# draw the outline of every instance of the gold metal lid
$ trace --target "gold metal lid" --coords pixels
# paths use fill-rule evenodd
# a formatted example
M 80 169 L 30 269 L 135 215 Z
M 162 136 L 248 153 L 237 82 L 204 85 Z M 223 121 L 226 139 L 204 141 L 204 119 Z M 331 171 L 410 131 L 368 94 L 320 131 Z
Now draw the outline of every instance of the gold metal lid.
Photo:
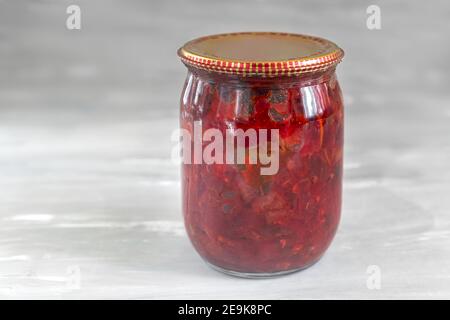
M 215 72 L 248 76 L 257 76 L 270 77 L 284 75 L 298 75 L 309 72 L 314 72 L 327 69 L 339 63 L 344 55 L 344 51 L 331 41 L 317 37 L 298 34 L 265 32 L 243 32 L 241 33 L 231 33 L 214 35 L 198 38 L 188 42 L 178 50 L 178 54 L 185 64 L 202 69 Z

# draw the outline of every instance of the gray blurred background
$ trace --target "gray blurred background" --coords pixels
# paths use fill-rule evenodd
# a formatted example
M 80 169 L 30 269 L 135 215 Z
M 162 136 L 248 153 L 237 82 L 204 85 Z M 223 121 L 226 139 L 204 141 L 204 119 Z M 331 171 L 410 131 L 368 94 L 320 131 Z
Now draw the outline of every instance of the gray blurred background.
M 449 64 L 450 5 L 448 1 L 234 1 L 111 1 L 0 0 L 0 298 L 12 299 L 19 298 L 293 298 L 450 298 L 450 119 Z M 284 278 L 256 281 L 231 278 L 211 270 L 204 265 L 192 248 L 184 232 L 181 216 L 178 167 L 170 162 L 170 133 L 178 126 L 178 102 L 186 71 L 176 55 L 177 48 L 190 39 L 203 35 L 234 31 L 282 31 L 317 35 L 334 41 L 346 51 L 346 56 L 338 71 L 346 106 L 346 136 L 343 220 L 334 242 L 322 260 L 310 269 Z M 68 30 L 66 8 L 73 3 L 81 7 L 81 30 Z M 366 8 L 373 3 L 381 8 L 381 30 L 368 30 Z M 381 288 L 373 289 L 366 284 L 370 276 L 371 265 L 381 272 Z

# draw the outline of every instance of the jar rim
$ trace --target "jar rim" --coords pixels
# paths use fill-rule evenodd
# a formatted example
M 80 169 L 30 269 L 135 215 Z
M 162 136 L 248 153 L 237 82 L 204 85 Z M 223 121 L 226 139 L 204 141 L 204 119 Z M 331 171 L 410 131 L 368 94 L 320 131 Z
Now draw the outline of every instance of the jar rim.
M 213 72 L 246 76 L 273 77 L 283 75 L 297 75 L 325 70 L 336 65 L 343 59 L 344 51 L 333 42 L 319 37 L 292 33 L 266 32 L 237 32 L 211 35 L 193 39 L 182 46 L 178 51 L 178 55 L 186 65 Z

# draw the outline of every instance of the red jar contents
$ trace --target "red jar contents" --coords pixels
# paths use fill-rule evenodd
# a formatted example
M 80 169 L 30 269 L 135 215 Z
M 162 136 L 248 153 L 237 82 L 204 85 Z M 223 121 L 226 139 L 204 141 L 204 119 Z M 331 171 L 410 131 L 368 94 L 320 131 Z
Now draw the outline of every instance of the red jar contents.
M 178 53 L 189 70 L 181 101 L 181 127 L 192 134 L 195 122 L 202 124 L 202 130 L 217 129 L 226 137 L 226 130 L 277 129 L 279 134 L 278 159 L 278 171 L 271 175 L 261 175 L 262 163 L 229 164 L 183 163 L 182 168 L 182 196 L 185 225 L 189 236 L 197 251 L 209 264 L 222 271 L 236 275 L 252 277 L 276 275 L 300 270 L 316 262 L 330 245 L 339 223 L 341 204 L 343 140 L 343 108 L 341 92 L 335 74 L 335 65 L 342 59 L 342 50 L 328 40 L 300 35 L 267 33 L 239 33 L 200 38 L 186 44 Z M 246 155 L 250 155 L 252 145 L 245 143 Z M 201 141 L 205 147 L 209 142 Z

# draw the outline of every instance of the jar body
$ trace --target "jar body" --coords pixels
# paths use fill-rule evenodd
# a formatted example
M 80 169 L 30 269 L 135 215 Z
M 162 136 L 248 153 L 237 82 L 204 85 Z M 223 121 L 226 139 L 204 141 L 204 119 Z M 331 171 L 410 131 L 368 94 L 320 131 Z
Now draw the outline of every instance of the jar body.
M 180 126 L 193 137 L 201 137 L 193 131 L 201 125 L 201 135 L 213 128 L 214 134 L 198 142 L 191 140 L 190 161 L 186 161 L 185 148 L 188 144 L 183 141 L 184 160 L 182 166 L 182 203 L 185 226 L 191 241 L 198 252 L 208 263 L 225 272 L 243 276 L 264 276 L 290 272 L 305 268 L 318 260 L 329 246 L 334 236 L 340 219 L 343 163 L 343 107 L 341 91 L 333 69 L 308 75 L 273 78 L 240 77 L 220 74 L 190 68 L 181 97 Z M 223 152 L 222 163 L 217 156 L 215 161 L 192 160 L 195 147 L 202 146 L 202 151 L 222 134 L 226 137 L 240 129 L 244 132 L 254 129 L 257 133 L 257 140 L 252 142 L 248 139 L 231 147 L 237 155 L 239 150 L 245 151 L 245 163 L 227 160 L 228 142 L 210 154 L 216 156 Z M 266 150 L 275 145 L 278 164 L 275 172 L 263 174 L 261 168 L 269 166 L 259 160 L 250 164 L 251 151 Z M 269 145 L 258 134 L 261 129 L 270 131 L 266 137 L 276 135 L 271 133 L 274 128 L 277 132 L 278 144 L 268 138 Z M 267 154 L 276 155 L 272 148 Z

